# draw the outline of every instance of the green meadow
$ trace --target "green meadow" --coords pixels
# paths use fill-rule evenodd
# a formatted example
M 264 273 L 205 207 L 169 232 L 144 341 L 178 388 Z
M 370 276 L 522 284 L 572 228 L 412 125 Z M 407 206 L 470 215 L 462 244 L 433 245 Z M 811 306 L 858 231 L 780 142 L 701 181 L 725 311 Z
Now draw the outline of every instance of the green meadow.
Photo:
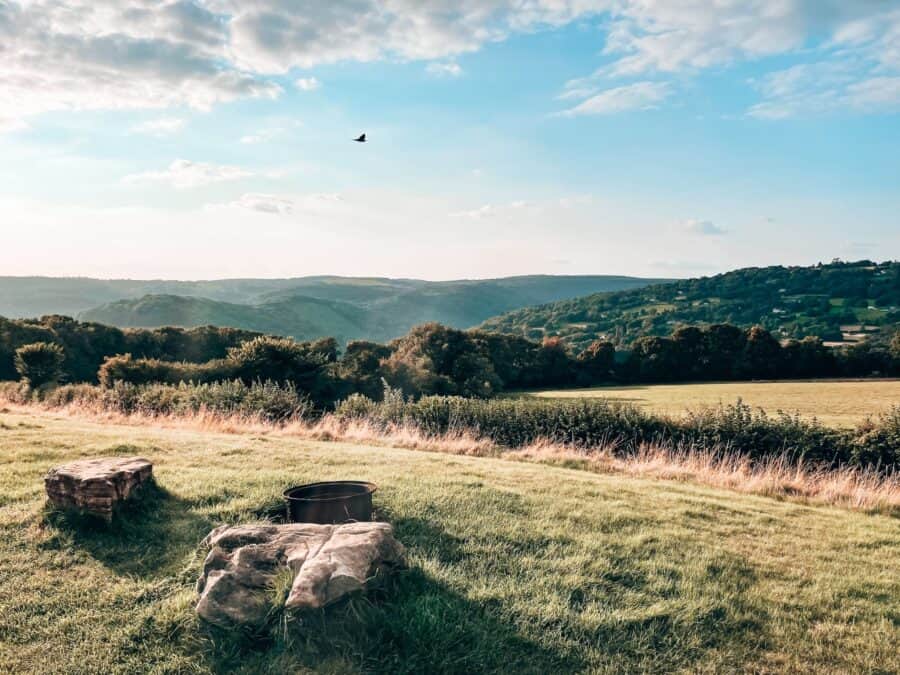
M 3 410 L 0 423 L 0 672 L 114 673 L 153 672 L 326 672 L 730 672 L 887 673 L 900 671 L 900 519 L 735 493 L 683 483 L 606 475 L 536 464 L 342 443 L 315 442 L 271 434 L 224 434 L 182 429 L 104 424 L 68 416 Z M 193 611 L 204 534 L 218 524 L 257 521 L 276 512 L 282 490 L 291 484 L 338 478 L 368 479 L 380 485 L 374 501 L 380 518 L 391 521 L 408 551 L 410 567 L 376 592 L 306 615 L 273 614 L 270 626 L 255 635 L 203 626 Z M 155 462 L 156 485 L 107 528 L 46 509 L 42 478 L 47 469 L 70 459 L 113 454 L 140 454 Z

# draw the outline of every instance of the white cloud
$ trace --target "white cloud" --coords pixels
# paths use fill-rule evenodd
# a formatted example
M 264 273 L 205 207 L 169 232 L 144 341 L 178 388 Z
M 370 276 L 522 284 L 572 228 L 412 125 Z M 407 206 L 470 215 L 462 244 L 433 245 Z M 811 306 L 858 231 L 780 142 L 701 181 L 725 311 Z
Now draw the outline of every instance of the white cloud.
M 458 77 L 462 74 L 463 70 L 457 63 L 453 62 L 442 63 L 440 62 L 431 62 L 426 67 L 426 72 L 431 75 L 438 77 Z
M 184 105 L 205 111 L 217 103 L 248 97 L 276 97 L 281 87 L 259 76 L 230 66 L 227 60 L 227 27 L 222 18 L 203 4 L 187 2 L 158 3 L 141 0 L 36 0 L 28 2 L 0 2 L 0 43 L 3 57 L 0 72 L 0 126 L 44 112 L 61 110 L 148 109 Z
M 593 94 L 617 78 L 645 78 L 651 74 L 695 73 L 702 70 L 783 55 L 802 60 L 798 65 L 770 75 L 769 88 L 781 87 L 782 94 L 768 93 L 748 111 L 751 116 L 774 119 L 841 108 L 861 113 L 896 109 L 898 98 L 893 78 L 900 76 L 900 11 L 894 3 L 871 0 L 749 0 L 745 2 L 710 2 L 706 0 L 621 0 L 609 12 L 604 52 L 611 61 L 590 75 L 568 81 L 559 99 L 581 99 Z M 838 86 L 814 78 L 830 71 L 842 71 L 843 82 Z M 803 81 L 791 83 L 792 78 L 799 78 Z
M 574 107 L 559 113 L 566 116 L 592 115 L 611 114 L 634 110 L 653 109 L 673 92 L 670 83 L 662 82 L 643 81 L 604 90 L 596 94 Z
M 687 232 L 694 235 L 705 236 L 720 236 L 727 233 L 726 229 L 708 220 L 688 219 L 682 223 L 682 228 Z
M 276 127 L 263 129 L 253 134 L 246 135 L 240 138 L 240 143 L 245 144 L 256 144 L 270 141 L 276 138 L 284 132 L 284 128 Z
M 161 183 L 168 184 L 177 189 L 186 189 L 221 182 L 230 181 L 252 176 L 253 173 L 235 166 L 209 164 L 181 159 L 175 159 L 166 170 L 145 172 L 129 175 L 123 178 L 122 182 L 127 185 Z
M 142 134 L 160 137 L 174 134 L 180 131 L 187 125 L 184 119 L 172 117 L 164 117 L 146 121 L 132 126 L 132 132 Z
M 477 50 L 485 43 L 504 39 L 509 33 L 528 31 L 544 25 L 562 25 L 586 14 L 606 9 L 610 3 L 606 0 L 436 0 L 428 2 L 417 0 L 335 0 L 319 3 L 309 3 L 299 12 L 295 0 L 260 0 L 249 6 L 241 0 L 218 0 L 211 4 L 230 17 L 230 53 L 239 67 L 258 72 L 283 73 L 294 67 L 310 68 L 318 64 L 350 60 L 366 62 L 391 57 L 407 60 L 439 59 Z
M 335 0 L 325 3 L 298 3 L 294 0 L 168 0 L 12 0 L 0 3 L 0 43 L 3 57 L 0 72 L 0 130 L 20 127 L 23 119 L 46 112 L 64 110 L 147 109 L 186 106 L 205 111 L 220 103 L 248 97 L 277 97 L 283 89 L 267 75 L 284 74 L 295 68 L 347 60 L 367 62 L 380 59 L 423 60 L 440 59 L 479 49 L 483 44 L 546 25 L 560 25 L 607 5 L 606 0 L 440 0 L 424 3 L 413 0 Z M 304 78 L 296 86 L 315 86 L 316 78 Z
M 222 207 L 244 209 L 268 214 L 287 215 L 292 215 L 298 212 L 315 213 L 321 213 L 333 211 L 335 207 L 340 207 L 344 199 L 339 193 L 314 193 L 299 195 L 281 195 L 261 193 L 245 193 L 238 199 L 225 204 L 210 204 L 205 208 L 214 210 Z
M 229 206 L 247 209 L 259 212 L 284 215 L 293 213 L 296 207 L 296 203 L 292 199 L 269 194 L 257 193 L 246 193 L 237 200 L 229 204 Z
M 505 204 L 499 205 L 485 204 L 477 208 L 450 213 L 449 216 L 455 218 L 462 218 L 474 220 L 478 220 L 486 218 L 492 218 L 510 214 L 537 206 L 536 204 L 523 200 L 516 200 Z
M 849 63 L 827 61 L 808 64 L 802 64 L 768 74 L 755 84 L 763 99 L 746 110 L 749 116 L 761 119 L 775 120 L 799 116 L 817 115 L 841 111 L 864 113 L 890 112 L 900 110 L 900 76 L 876 76 L 859 78 L 858 70 Z
M 496 215 L 498 211 L 497 207 L 490 204 L 486 204 L 474 209 L 460 211 L 449 214 L 452 217 L 464 218 L 477 220 L 483 218 L 492 217 Z
M 575 99 L 601 96 L 592 105 L 602 111 L 629 103 L 610 103 L 614 88 L 602 78 L 630 77 L 647 80 L 651 74 L 686 72 L 787 53 L 800 54 L 812 49 L 837 62 L 856 59 L 855 90 L 846 85 L 847 102 L 861 112 L 885 107 L 880 88 L 894 92 L 891 79 L 900 75 L 900 11 L 893 2 L 870 0 L 759 0 L 710 2 L 706 0 L 488 0 L 334 0 L 318 3 L 289 0 L 47 0 L 9 0 L 0 3 L 0 129 L 20 128 L 23 120 L 41 113 L 60 110 L 161 109 L 181 105 L 205 111 L 222 102 L 254 97 L 276 98 L 283 89 L 269 77 L 326 63 L 387 59 L 433 61 L 426 69 L 452 76 L 461 73 L 453 58 L 514 34 L 559 26 L 590 15 L 604 16 L 603 48 L 609 63 L 595 77 L 581 78 L 579 87 L 571 83 L 561 97 Z M 319 84 L 312 76 L 298 80 L 295 86 L 307 92 Z
M 311 77 L 307 78 L 300 78 L 295 81 L 295 86 L 302 91 L 313 91 L 319 89 L 321 86 L 321 82 L 315 77 Z

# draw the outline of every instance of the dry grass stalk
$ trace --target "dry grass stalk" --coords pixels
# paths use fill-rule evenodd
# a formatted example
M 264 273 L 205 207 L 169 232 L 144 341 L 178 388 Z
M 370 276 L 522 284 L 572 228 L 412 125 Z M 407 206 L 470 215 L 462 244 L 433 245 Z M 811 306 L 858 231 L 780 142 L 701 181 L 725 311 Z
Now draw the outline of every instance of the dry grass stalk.
M 665 480 L 685 481 L 744 493 L 833 505 L 862 511 L 893 514 L 900 513 L 900 475 L 895 472 L 887 474 L 851 467 L 829 469 L 791 461 L 785 456 L 752 461 L 741 454 L 691 447 L 674 447 L 656 444 L 642 446 L 637 453 L 617 454 L 615 441 L 587 448 L 544 441 L 513 449 L 501 448 L 489 440 L 460 429 L 440 436 L 427 434 L 414 427 L 397 425 L 384 429 L 365 421 L 341 422 L 329 414 L 316 421 L 293 421 L 280 425 L 257 417 L 227 415 L 202 409 L 190 415 L 126 414 L 79 401 L 55 408 L 39 404 L 23 405 L 0 400 L 10 408 L 26 411 L 38 406 L 58 414 L 85 417 L 107 423 L 192 429 L 229 434 L 282 435 L 314 440 L 361 443 L 470 456 L 498 456 L 506 459 L 543 462 L 596 471 Z

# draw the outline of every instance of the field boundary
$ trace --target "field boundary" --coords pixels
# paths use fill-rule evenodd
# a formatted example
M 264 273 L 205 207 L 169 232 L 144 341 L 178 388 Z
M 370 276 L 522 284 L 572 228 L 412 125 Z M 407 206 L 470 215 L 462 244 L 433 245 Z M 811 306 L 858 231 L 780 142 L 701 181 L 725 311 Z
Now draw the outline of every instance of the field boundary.
M 229 415 L 203 410 L 188 414 L 155 415 L 94 409 L 76 404 L 52 407 L 38 403 L 22 404 L 0 399 L 6 408 L 0 410 L 19 414 L 60 415 L 107 424 L 186 429 L 219 433 L 285 436 L 324 442 L 346 442 L 421 451 L 541 463 L 592 472 L 697 484 L 742 493 L 814 504 L 824 504 L 870 513 L 900 516 L 900 472 L 885 473 L 854 467 L 828 468 L 790 459 L 785 455 L 754 461 L 729 449 L 707 449 L 658 443 L 643 443 L 635 452 L 617 455 L 614 442 L 588 447 L 582 447 L 540 440 L 514 448 L 504 447 L 467 431 L 429 434 L 411 425 L 396 424 L 385 427 L 363 420 L 341 420 L 330 414 L 314 421 L 295 420 L 280 424 L 246 416 Z

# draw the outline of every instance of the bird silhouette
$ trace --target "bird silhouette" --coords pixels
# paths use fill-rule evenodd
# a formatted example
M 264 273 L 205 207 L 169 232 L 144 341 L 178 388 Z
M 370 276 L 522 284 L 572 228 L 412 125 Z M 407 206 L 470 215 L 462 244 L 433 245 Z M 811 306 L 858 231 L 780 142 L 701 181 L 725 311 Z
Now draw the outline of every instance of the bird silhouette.
M 352 139 L 356 142 L 364 143 L 367 142 L 366 135 L 367 134 L 363 133 L 358 138 Z

